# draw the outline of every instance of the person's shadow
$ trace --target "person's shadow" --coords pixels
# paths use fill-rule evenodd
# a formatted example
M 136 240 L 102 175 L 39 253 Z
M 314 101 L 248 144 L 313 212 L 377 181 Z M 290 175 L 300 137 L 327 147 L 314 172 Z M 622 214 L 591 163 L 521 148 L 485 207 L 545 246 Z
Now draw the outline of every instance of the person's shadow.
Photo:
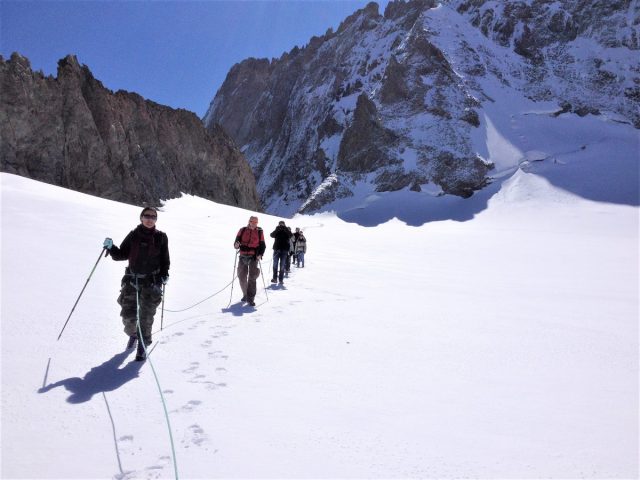
M 231 305 L 226 308 L 221 309 L 222 313 L 230 313 L 234 316 L 242 316 L 247 313 L 255 311 L 255 308 L 246 304 L 241 303 L 243 302 L 238 302 Z
M 55 383 L 49 384 L 39 389 L 37 393 L 45 393 L 52 389 L 63 385 L 72 394 L 67 398 L 67 402 L 76 404 L 89 401 L 94 395 L 103 392 L 116 390 L 126 383 L 138 377 L 140 369 L 145 363 L 141 362 L 132 361 L 122 368 L 119 368 L 131 352 L 126 351 L 117 354 L 109 360 L 87 372 L 83 378 L 75 377 L 64 379 Z

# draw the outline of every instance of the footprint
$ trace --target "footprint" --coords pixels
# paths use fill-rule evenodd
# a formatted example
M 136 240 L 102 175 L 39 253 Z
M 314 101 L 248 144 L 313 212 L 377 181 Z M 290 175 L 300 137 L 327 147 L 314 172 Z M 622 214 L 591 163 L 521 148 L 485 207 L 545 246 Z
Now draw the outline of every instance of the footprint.
M 171 457 L 167 456 L 162 456 L 158 458 L 157 464 L 144 468 L 147 472 L 147 478 L 160 478 L 162 473 L 161 471 L 167 468 L 172 464 Z
M 227 384 L 223 382 L 219 383 L 211 382 L 205 382 L 207 383 L 206 388 L 209 390 L 216 390 L 219 388 L 223 388 L 227 386 Z
M 185 405 L 183 405 L 180 409 L 181 412 L 191 412 L 203 402 L 196 400 L 191 400 Z M 174 410 L 174 412 L 178 412 L 176 411 Z
M 188 427 L 188 431 L 185 435 L 185 437 L 182 441 L 183 444 L 188 443 L 193 444 L 200 447 L 203 443 L 207 442 L 208 438 L 203 428 L 196 424 L 194 424 Z M 189 447 L 189 445 L 185 445 L 185 449 Z
M 182 371 L 184 373 L 191 373 L 198 369 L 199 367 L 199 362 L 191 362 L 190 365 L 192 365 L 188 368 Z
M 208 353 L 209 358 L 224 359 L 228 359 L 228 356 L 223 354 L 223 352 L 219 350 L 215 350 L 217 351 L 209 352 L 209 355 Z

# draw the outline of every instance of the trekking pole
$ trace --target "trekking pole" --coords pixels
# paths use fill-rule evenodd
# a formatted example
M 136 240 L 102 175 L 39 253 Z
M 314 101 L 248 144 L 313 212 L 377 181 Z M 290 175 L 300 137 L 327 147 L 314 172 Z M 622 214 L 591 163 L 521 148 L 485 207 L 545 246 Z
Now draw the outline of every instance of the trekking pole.
M 231 305 L 233 292 L 233 286 L 236 273 L 236 267 L 239 251 L 240 250 L 236 250 L 236 253 L 234 259 L 234 263 L 232 275 L 231 285 L 231 289 L 230 300 L 228 305 L 227 308 Z
M 266 285 L 264 278 L 262 264 L 261 265 L 261 260 L 259 260 L 260 270 L 263 283 L 264 291 L 268 302 L 268 295 Z
M 164 309 L 165 293 L 165 289 L 166 285 L 167 284 L 163 283 L 162 292 L 162 297 L 161 316 L 161 332 L 163 328 L 163 321 Z
M 103 250 L 105 253 L 105 258 L 109 252 L 104 246 L 100 254 L 89 275 L 76 301 L 73 306 L 69 315 L 66 320 L 62 329 L 57 339 L 58 340 L 60 339 L 63 332 L 67 325 L 86 287 L 98 264 L 102 257 Z

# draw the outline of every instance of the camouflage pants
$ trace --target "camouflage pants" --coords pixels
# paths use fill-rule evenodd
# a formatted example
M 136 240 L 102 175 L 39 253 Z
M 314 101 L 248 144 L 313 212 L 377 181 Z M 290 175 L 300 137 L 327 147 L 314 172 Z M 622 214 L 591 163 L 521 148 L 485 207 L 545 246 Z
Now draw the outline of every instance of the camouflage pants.
M 140 324 L 145 344 L 150 344 L 152 339 L 152 328 L 157 307 L 160 303 L 162 299 L 162 291 L 160 286 L 156 285 L 141 285 L 139 294 L 140 312 Z M 124 332 L 129 336 L 137 336 L 137 306 L 138 302 L 135 287 L 128 282 L 123 284 L 120 294 L 117 300 L 121 307 L 121 315 L 124 326 Z
M 256 280 L 260 274 L 260 270 L 258 267 L 258 261 L 253 257 L 246 257 L 240 256 L 238 264 L 237 273 L 238 278 L 243 295 L 248 301 L 254 301 L 257 289 L 256 284 Z

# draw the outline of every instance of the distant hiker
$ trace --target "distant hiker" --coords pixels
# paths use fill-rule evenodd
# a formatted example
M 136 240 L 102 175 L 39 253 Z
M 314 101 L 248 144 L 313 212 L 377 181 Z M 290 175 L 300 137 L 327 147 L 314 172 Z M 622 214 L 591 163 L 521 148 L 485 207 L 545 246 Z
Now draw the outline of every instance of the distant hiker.
M 296 227 L 295 232 L 292 239 L 293 241 L 294 261 L 296 263 L 297 263 L 297 259 L 296 246 L 297 240 L 300 234 L 300 228 L 298 227 Z
M 234 248 L 239 250 L 239 260 L 237 270 L 238 278 L 243 295 L 241 302 L 247 302 L 250 306 L 255 306 L 255 297 L 257 289 L 256 284 L 256 280 L 260 273 L 258 265 L 259 260 L 261 260 L 266 248 L 263 231 L 258 225 L 258 218 L 255 216 L 251 216 L 247 226 L 240 229 L 235 237 Z
M 144 347 L 152 343 L 152 328 L 157 307 L 162 299 L 162 286 L 168 282 L 169 274 L 170 260 L 167 235 L 156 228 L 158 212 L 155 208 L 145 207 L 140 214 L 140 224 L 126 236 L 119 247 L 115 246 L 111 238 L 105 238 L 103 246 L 115 261 L 129 260 L 121 284 L 121 291 L 117 300 L 121 307 L 121 315 L 124 326 L 124 331 L 129 337 L 127 349 L 133 348 L 138 342 L 136 360 L 141 361 L 146 359 Z M 142 338 L 137 328 L 138 311 Z
M 295 253 L 295 247 L 293 235 L 291 232 L 291 227 L 287 227 L 287 231 L 288 230 L 290 234 L 289 241 L 289 247 L 286 260 L 286 274 L 287 278 L 290 272 L 291 262 L 291 260 Z
M 304 263 L 306 251 L 307 244 L 306 243 L 306 239 L 302 231 L 300 231 L 296 243 L 296 257 L 297 267 L 301 267 L 304 268 Z
M 273 257 L 273 276 L 271 280 L 272 283 L 276 283 L 277 280 L 281 286 L 283 284 L 285 269 L 286 271 L 286 261 L 289 250 L 289 240 L 292 234 L 287 228 L 284 221 L 280 221 L 277 227 L 270 235 L 271 237 L 275 239 L 273 247 L 274 252 Z

